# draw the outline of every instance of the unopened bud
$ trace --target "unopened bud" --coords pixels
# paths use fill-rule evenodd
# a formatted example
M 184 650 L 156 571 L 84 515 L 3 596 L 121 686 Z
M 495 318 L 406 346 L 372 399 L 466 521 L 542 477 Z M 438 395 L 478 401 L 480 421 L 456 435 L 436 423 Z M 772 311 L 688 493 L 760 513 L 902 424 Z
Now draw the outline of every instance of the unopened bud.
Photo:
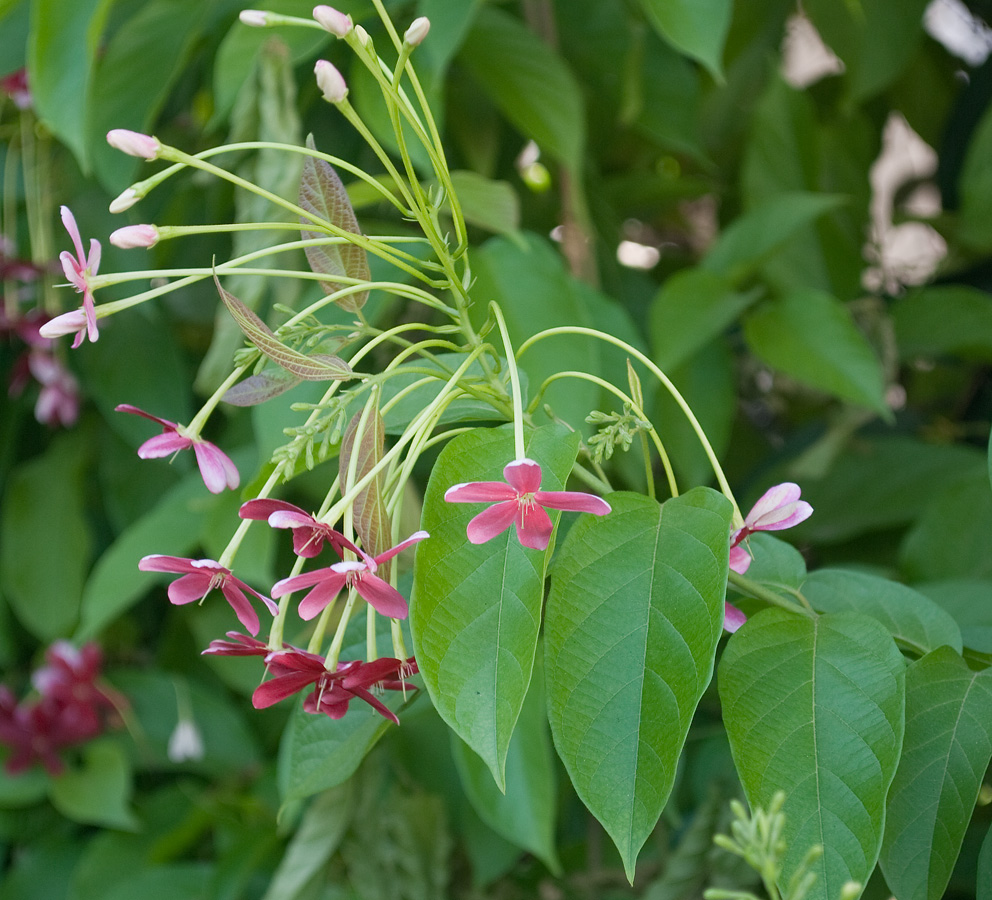
M 351 31 L 353 24 L 351 17 L 328 5 L 318 5 L 313 10 L 313 18 L 326 30 L 339 38 L 343 38 Z
M 154 137 L 126 129 L 113 129 L 107 133 L 107 142 L 113 147 L 129 155 L 150 160 L 156 159 L 161 149 L 160 142 Z
M 116 214 L 124 211 L 132 207 L 141 198 L 133 188 L 128 188 L 112 201 L 109 207 L 109 211 Z
M 173 731 L 168 742 L 167 753 L 170 760 L 175 763 L 180 763 L 190 760 L 198 760 L 203 758 L 204 752 L 202 737 L 194 721 L 190 719 L 180 719 Z
M 269 23 L 269 16 L 267 12 L 259 10 L 249 9 L 240 11 L 239 20 L 244 24 L 253 27 L 267 27 Z
M 109 240 L 115 246 L 122 249 L 128 249 L 141 247 L 150 248 L 158 242 L 160 236 L 158 230 L 154 225 L 145 224 L 126 226 L 116 230 L 111 234 Z
M 368 33 L 361 25 L 355 25 L 354 30 L 355 34 L 362 46 L 367 48 L 371 46 L 372 42 L 371 36 Z
M 79 309 L 57 316 L 42 325 L 39 329 L 39 333 L 43 338 L 52 339 L 65 335 L 77 333 L 81 329 L 86 328 L 87 324 L 84 311 Z
M 318 60 L 314 69 L 318 86 L 323 94 L 324 99 L 333 104 L 337 104 L 343 101 L 348 95 L 348 87 L 342 75 L 333 64 L 325 60 Z
M 418 46 L 424 39 L 427 35 L 430 29 L 430 21 L 427 17 L 421 16 L 414 20 L 404 34 L 404 43 L 412 47 Z

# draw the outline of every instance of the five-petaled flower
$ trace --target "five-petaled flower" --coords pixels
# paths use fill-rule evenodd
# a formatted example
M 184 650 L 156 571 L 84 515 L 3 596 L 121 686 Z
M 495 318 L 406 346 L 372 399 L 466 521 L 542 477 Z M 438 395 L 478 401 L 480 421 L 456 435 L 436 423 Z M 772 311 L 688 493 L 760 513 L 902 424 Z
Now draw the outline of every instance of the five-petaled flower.
M 611 511 L 610 505 L 599 497 L 581 492 L 540 490 L 542 471 L 540 465 L 533 460 L 522 458 L 510 462 L 503 470 L 506 482 L 472 482 L 453 485 L 444 494 L 446 502 L 465 503 L 483 502 L 495 504 L 474 517 L 467 526 L 467 535 L 470 543 L 481 544 L 502 533 L 514 522 L 519 541 L 524 547 L 544 551 L 549 543 L 553 525 L 545 508 L 605 515 Z
M 82 307 L 83 321 L 79 321 L 78 310 L 55 318 L 41 328 L 41 336 L 53 338 L 79 326 L 72 348 L 78 347 L 86 336 L 92 342 L 96 341 L 99 335 L 96 320 L 94 297 L 89 281 L 97 272 L 101 256 L 101 246 L 99 240 L 91 239 L 89 256 L 84 253 L 81 236 L 73 215 L 66 205 L 60 208 L 62 222 L 73 243 L 76 255 L 64 250 L 59 257 L 68 280 L 83 297 Z
M 269 672 L 273 677 L 259 686 L 253 693 L 252 700 L 255 709 L 265 708 L 313 685 L 313 689 L 304 702 L 304 711 L 311 713 L 322 713 L 335 720 L 344 716 L 352 699 L 360 698 L 385 717 L 399 725 L 398 717 L 374 696 L 370 689 L 404 690 L 414 687 L 402 679 L 417 671 L 414 658 L 404 661 L 393 658 L 380 658 L 370 662 L 353 661 L 339 662 L 334 671 L 328 670 L 324 657 L 293 648 L 268 654 L 265 661 Z
M 233 461 L 215 445 L 196 435 L 189 435 L 181 425 L 150 414 L 130 404 L 120 404 L 114 410 L 134 414 L 156 422 L 163 426 L 163 433 L 144 442 L 138 449 L 138 456 L 143 459 L 165 457 L 185 449 L 193 448 L 201 475 L 208 490 L 214 494 L 222 492 L 225 488 L 236 489 L 240 482 L 239 473 Z
M 262 601 L 274 616 L 278 611 L 278 607 L 272 600 L 256 591 L 234 576 L 229 569 L 212 560 L 206 559 L 191 559 L 155 554 L 141 559 L 138 565 L 139 570 L 180 574 L 183 576 L 169 584 L 168 594 L 171 604 L 180 605 L 203 600 L 210 591 L 216 589 L 220 590 L 244 627 L 254 636 L 259 632 L 259 619 L 245 593 L 250 593 Z
M 342 550 L 347 549 L 359 554 L 359 550 L 339 532 L 298 507 L 285 501 L 262 498 L 248 501 L 241 506 L 239 513 L 241 518 L 253 520 L 266 520 L 272 528 L 292 529 L 294 551 L 299 557 L 313 558 L 319 555 L 326 540 L 340 557 L 344 555 Z
M 307 587 L 313 588 L 299 604 L 299 614 L 305 621 L 314 618 L 347 586 L 354 587 L 358 594 L 380 613 L 393 618 L 405 618 L 408 613 L 407 602 L 399 592 L 376 573 L 377 568 L 407 547 L 430 536 L 424 531 L 418 531 L 410 537 L 373 558 L 359 550 L 361 561 L 342 561 L 331 566 L 281 580 L 273 586 L 272 597 L 277 598 Z

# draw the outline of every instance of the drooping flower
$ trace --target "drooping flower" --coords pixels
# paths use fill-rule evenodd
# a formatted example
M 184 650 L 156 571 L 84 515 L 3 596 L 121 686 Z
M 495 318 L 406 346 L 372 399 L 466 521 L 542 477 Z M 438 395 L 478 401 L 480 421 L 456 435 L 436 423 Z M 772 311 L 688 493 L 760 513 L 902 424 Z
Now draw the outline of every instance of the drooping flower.
M 202 651 L 200 655 L 237 656 L 266 656 L 272 651 L 266 642 L 234 631 L 227 631 L 226 636 L 231 640 L 216 639 L 211 641 L 208 647 Z
M 293 504 L 279 500 L 262 498 L 248 501 L 241 506 L 239 513 L 241 518 L 253 520 L 266 520 L 272 528 L 292 529 L 294 551 L 299 557 L 314 558 L 320 554 L 326 540 L 339 556 L 343 556 L 343 550 L 347 549 L 360 555 L 360 551 L 339 532 Z
M 404 661 L 392 658 L 381 658 L 368 663 L 357 661 L 338 662 L 335 671 L 327 670 L 325 659 L 318 655 L 299 650 L 292 649 L 271 653 L 266 659 L 266 666 L 273 677 L 259 686 L 253 694 L 252 701 L 255 708 L 266 708 L 313 685 L 313 689 L 304 702 L 304 710 L 310 713 L 322 713 L 336 720 L 344 716 L 352 699 L 360 698 L 385 717 L 399 725 L 398 717 L 376 698 L 371 691 L 375 687 L 393 690 L 404 690 L 414 687 L 402 679 L 417 670 L 414 658 Z
M 299 614 L 305 621 L 314 618 L 347 586 L 353 586 L 360 596 L 382 614 L 394 618 L 405 618 L 408 613 L 407 602 L 397 590 L 376 574 L 377 568 L 407 547 L 430 536 L 426 531 L 418 531 L 410 537 L 373 558 L 360 551 L 361 561 L 346 561 L 279 581 L 273 586 L 272 595 L 275 599 L 303 588 L 313 587 L 299 604 Z
M 731 534 L 730 568 L 739 574 L 744 574 L 750 565 L 751 557 L 741 545 L 750 534 L 760 531 L 773 531 L 782 530 L 795 526 L 808 518 L 814 510 L 808 502 L 800 500 L 801 490 L 799 486 L 793 483 L 782 483 L 771 488 L 762 495 L 745 518 L 744 525 Z
M 170 602 L 176 605 L 202 601 L 211 590 L 220 590 L 244 627 L 254 636 L 259 632 L 259 619 L 245 592 L 261 599 L 273 616 L 278 612 L 278 607 L 272 600 L 256 591 L 234 576 L 229 569 L 212 560 L 206 559 L 191 559 L 155 554 L 142 558 L 138 565 L 139 570 L 180 574 L 183 576 L 169 584 L 168 593 Z
M 513 523 L 520 543 L 527 548 L 542 550 L 547 548 L 553 527 L 545 508 L 605 515 L 611 511 L 610 505 L 600 498 L 587 493 L 566 491 L 540 491 L 542 472 L 540 465 L 533 460 L 522 458 L 507 464 L 503 471 L 506 482 L 472 482 L 453 485 L 444 494 L 446 502 L 465 503 L 484 502 L 494 504 L 474 517 L 468 524 L 467 533 L 470 542 L 476 544 L 484 543 L 502 533 Z
M 225 488 L 236 489 L 240 482 L 239 472 L 231 459 L 214 444 L 203 439 L 198 435 L 189 435 L 181 425 L 150 414 L 130 404 L 120 404 L 114 410 L 134 414 L 156 422 L 163 426 L 163 433 L 144 442 L 138 449 L 138 456 L 143 459 L 166 457 L 184 449 L 193 448 L 201 475 L 208 490 L 214 494 L 222 492 Z
M 203 758 L 204 750 L 202 737 L 195 721 L 190 718 L 180 718 L 169 739 L 167 747 L 168 758 L 175 763 L 180 763 L 190 760 L 198 760 Z
M 85 328 L 79 328 L 71 347 L 77 348 L 86 336 L 92 342 L 97 341 L 99 334 L 96 321 L 94 295 L 88 279 L 97 274 L 101 256 L 101 246 L 99 240 L 91 239 L 89 256 L 84 253 L 81 236 L 73 215 L 67 206 L 62 205 L 60 209 L 61 219 L 73 243 L 76 255 L 63 251 L 59 258 L 62 264 L 66 277 L 79 293 L 83 293 L 82 311 L 85 322 Z M 42 336 L 50 338 L 66 332 L 57 329 L 60 325 L 67 324 L 71 321 L 64 316 L 58 316 L 41 328 Z

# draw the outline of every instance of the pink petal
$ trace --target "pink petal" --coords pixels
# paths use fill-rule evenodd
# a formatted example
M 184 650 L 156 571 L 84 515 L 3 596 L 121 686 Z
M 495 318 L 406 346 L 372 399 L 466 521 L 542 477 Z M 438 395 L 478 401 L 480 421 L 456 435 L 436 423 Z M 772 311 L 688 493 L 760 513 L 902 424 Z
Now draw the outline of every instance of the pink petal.
M 85 256 L 78 226 L 72 213 L 67 206 L 63 205 L 60 209 L 61 220 L 73 243 L 76 252 L 76 256 L 82 267 L 85 263 Z
M 444 496 L 446 502 L 497 502 L 515 500 L 517 496 L 517 491 L 505 482 L 473 482 L 457 484 L 447 489 Z
M 418 531 L 400 543 L 385 551 L 374 559 L 376 564 L 381 564 L 395 556 L 407 547 L 429 537 L 429 533 L 425 531 Z
M 519 505 L 516 499 L 497 504 L 488 508 L 477 515 L 467 525 L 467 537 L 472 544 L 482 544 L 504 532 L 516 518 Z
M 259 498 L 244 502 L 239 511 L 239 516 L 244 519 L 259 520 L 267 520 L 275 511 L 293 511 L 302 515 L 306 515 L 302 509 L 282 500 L 263 498 Z
M 225 488 L 236 489 L 240 482 L 240 475 L 232 460 L 215 445 L 209 442 L 201 440 L 196 440 L 192 442 L 201 475 L 206 486 L 210 492 L 216 494 L 222 492 Z
M 373 574 L 368 574 L 356 581 L 355 587 L 359 595 L 381 614 L 391 618 L 402 619 L 406 618 L 408 614 L 408 606 L 406 601 L 400 593 L 384 580 Z
M 173 431 L 178 428 L 177 423 L 155 416 L 146 412 L 135 406 L 128 404 L 120 404 L 115 407 L 115 411 L 124 412 L 141 416 L 147 419 L 157 422 L 165 428 Z
M 523 546 L 537 550 L 545 550 L 548 546 L 553 528 L 550 518 L 544 508 L 534 503 L 528 504 L 522 503 L 515 523 L 518 539 Z
M 314 682 L 314 677 L 311 673 L 301 672 L 284 675 L 259 685 L 252 695 L 252 703 L 254 708 L 259 709 L 266 708 L 300 691 Z
M 97 274 L 101 257 L 101 245 L 99 241 L 95 239 L 91 239 L 90 244 L 90 252 L 85 261 L 89 273 L 93 275 Z
M 257 635 L 260 625 L 256 612 L 240 587 L 229 579 L 222 587 L 222 593 L 234 611 L 238 619 L 248 632 L 253 636 Z
M 535 501 L 542 506 L 560 510 L 592 513 L 596 515 L 605 515 L 611 512 L 611 508 L 609 504 L 597 496 L 582 492 L 557 491 L 551 492 L 539 491 L 534 494 Z
M 284 510 L 273 512 L 267 519 L 269 525 L 274 528 L 291 529 L 306 528 L 310 529 L 319 528 L 319 523 L 317 523 L 313 516 L 305 513 L 302 511 Z
M 398 717 L 369 692 L 361 688 L 355 688 L 352 693 L 357 697 L 363 700 L 371 706 L 378 712 L 386 718 L 399 725 L 399 721 Z
M 207 573 L 192 573 L 184 575 L 170 584 L 168 590 L 169 601 L 175 605 L 182 605 L 202 600 L 210 591 L 212 576 Z
M 68 281 L 80 292 L 84 291 L 86 286 L 85 280 L 80 273 L 78 260 L 67 251 L 61 251 L 59 258 L 65 275 Z
M 39 329 L 40 336 L 47 339 L 53 339 L 68 334 L 77 332 L 86 327 L 85 313 L 81 310 L 73 310 L 73 311 L 59 315 L 42 325 Z
M 504 467 L 504 478 L 521 494 L 528 494 L 536 492 L 540 489 L 542 474 L 541 466 L 533 460 L 523 458 L 511 462 Z
M 723 627 L 728 633 L 735 633 L 746 621 L 746 616 L 738 609 L 729 603 L 725 603 L 725 611 Z
M 742 546 L 735 546 L 730 549 L 729 560 L 729 568 L 733 571 L 739 574 L 745 574 L 751 564 L 752 558 Z
M 783 483 L 769 488 L 758 500 L 745 518 L 745 525 L 754 530 L 762 528 L 760 522 L 765 516 L 773 515 L 783 506 L 793 503 L 799 499 L 801 492 L 799 486 L 793 483 Z
M 341 589 L 346 580 L 346 574 L 331 567 L 326 567 L 278 581 L 273 587 L 271 593 L 272 597 L 277 599 L 287 594 L 292 593 L 303 588 L 310 587 L 324 581 L 330 581 L 341 585 L 337 590 Z
M 87 285 L 83 299 L 83 309 L 86 322 L 87 335 L 91 343 L 97 342 L 99 336 L 93 296 Z
M 790 503 L 761 517 L 755 525 L 754 530 L 774 531 L 787 529 L 804 521 L 812 515 L 813 509 L 809 503 L 800 500 L 794 503 Z
M 329 579 L 314 587 L 299 604 L 298 613 L 301 618 L 307 621 L 314 618 L 326 608 L 337 596 L 345 586 L 345 576 L 342 575 L 339 581 Z
M 187 558 L 156 554 L 143 557 L 138 564 L 138 570 L 174 573 L 180 573 L 201 572 L 201 568 L 193 566 L 193 561 Z
M 163 434 L 154 436 L 143 443 L 138 449 L 138 456 L 142 459 L 160 458 L 170 456 L 175 453 L 189 448 L 193 444 L 191 440 L 175 431 L 169 431 Z

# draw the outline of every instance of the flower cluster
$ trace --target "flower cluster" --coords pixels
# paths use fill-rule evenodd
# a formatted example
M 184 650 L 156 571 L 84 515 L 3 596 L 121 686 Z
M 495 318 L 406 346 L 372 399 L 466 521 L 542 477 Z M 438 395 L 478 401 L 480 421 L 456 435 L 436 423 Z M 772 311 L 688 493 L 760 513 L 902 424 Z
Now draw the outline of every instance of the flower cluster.
M 124 701 L 114 690 L 100 680 L 102 653 L 97 645 L 90 643 L 78 649 L 66 641 L 58 641 L 46 651 L 46 665 L 34 673 L 32 682 L 38 696 L 18 702 L 12 690 L 5 685 L 0 685 L 0 743 L 12 750 L 4 766 L 9 774 L 18 774 L 39 761 L 51 775 L 57 775 L 65 769 L 60 750 L 95 738 L 104 731 L 113 712 L 123 707 Z

